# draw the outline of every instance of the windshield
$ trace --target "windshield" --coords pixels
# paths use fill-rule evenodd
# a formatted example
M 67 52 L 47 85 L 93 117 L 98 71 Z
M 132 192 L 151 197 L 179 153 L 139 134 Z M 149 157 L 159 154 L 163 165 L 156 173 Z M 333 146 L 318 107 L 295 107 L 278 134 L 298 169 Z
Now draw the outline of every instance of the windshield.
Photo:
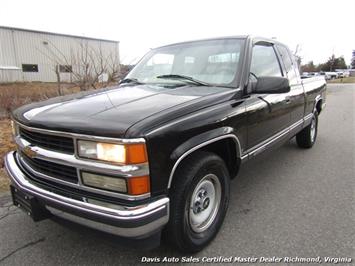
M 143 83 L 177 83 L 194 81 L 195 83 L 225 86 L 231 85 L 236 78 L 238 71 L 240 56 L 244 40 L 240 39 L 219 39 L 217 40 L 212 40 L 184 43 L 157 48 L 149 52 L 136 66 L 129 74 L 126 78 Z

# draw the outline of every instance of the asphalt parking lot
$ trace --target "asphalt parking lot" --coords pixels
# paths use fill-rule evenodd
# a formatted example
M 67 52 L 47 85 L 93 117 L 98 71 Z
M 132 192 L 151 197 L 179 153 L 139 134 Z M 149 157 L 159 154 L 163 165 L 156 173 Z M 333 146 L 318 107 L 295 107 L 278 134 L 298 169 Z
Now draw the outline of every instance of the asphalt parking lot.
M 355 254 L 355 203 L 354 199 L 355 189 L 355 125 L 354 121 L 355 83 L 346 85 L 328 85 L 327 107 L 320 116 L 317 144 L 310 150 L 300 150 L 293 139 L 276 151 L 265 154 L 258 158 L 243 165 L 239 177 L 232 182 L 231 201 L 224 225 L 215 240 L 205 250 L 193 256 L 198 258 L 219 256 L 230 257 L 276 257 L 352 257 L 354 264 Z M 134 265 L 140 263 L 142 256 L 163 258 L 165 256 L 180 258 L 187 255 L 179 253 L 164 245 L 151 250 L 143 249 L 115 238 L 88 229 L 55 223 L 50 220 L 34 223 L 21 211 L 11 205 L 9 195 L 0 195 L 0 265 L 34 265 L 111 264 Z

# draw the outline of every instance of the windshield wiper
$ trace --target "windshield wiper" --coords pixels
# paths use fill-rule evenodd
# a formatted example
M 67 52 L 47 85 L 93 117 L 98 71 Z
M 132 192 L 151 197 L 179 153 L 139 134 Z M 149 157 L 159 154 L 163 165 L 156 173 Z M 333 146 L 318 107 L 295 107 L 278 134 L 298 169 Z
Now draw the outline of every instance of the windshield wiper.
M 202 81 L 197 80 L 192 77 L 183 75 L 175 74 L 168 74 L 166 75 L 161 75 L 156 77 L 156 78 L 165 79 L 169 79 L 184 80 L 189 81 L 197 85 L 202 86 L 212 86 L 211 84 L 207 83 L 206 83 Z
M 135 78 L 126 78 L 122 80 L 121 80 L 119 84 L 126 84 L 130 83 L 135 84 L 145 84 L 141 82 L 137 79 Z

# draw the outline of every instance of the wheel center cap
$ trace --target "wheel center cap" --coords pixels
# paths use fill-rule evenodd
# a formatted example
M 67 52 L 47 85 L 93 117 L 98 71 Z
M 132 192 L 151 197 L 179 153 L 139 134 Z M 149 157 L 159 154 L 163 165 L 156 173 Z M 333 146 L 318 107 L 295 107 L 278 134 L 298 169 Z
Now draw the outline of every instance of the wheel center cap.
M 204 209 L 208 208 L 208 207 L 210 203 L 210 199 L 208 198 L 206 198 L 203 202 L 203 207 Z

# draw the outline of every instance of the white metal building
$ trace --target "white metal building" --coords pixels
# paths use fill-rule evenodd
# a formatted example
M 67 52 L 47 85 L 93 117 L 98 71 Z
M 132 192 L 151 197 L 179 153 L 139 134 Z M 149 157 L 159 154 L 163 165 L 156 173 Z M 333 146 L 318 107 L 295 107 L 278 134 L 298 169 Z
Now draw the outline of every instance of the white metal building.
M 72 70 L 84 56 L 84 52 L 90 51 L 89 57 L 94 55 L 104 60 L 101 61 L 110 61 L 110 63 L 119 66 L 119 41 L 99 39 L 70 35 L 39 31 L 24 29 L 0 26 L 0 83 L 11 82 L 37 81 L 46 82 L 56 82 L 58 77 L 56 71 L 59 73 L 61 81 L 70 82 L 73 78 Z M 96 62 L 99 64 L 103 62 Z

